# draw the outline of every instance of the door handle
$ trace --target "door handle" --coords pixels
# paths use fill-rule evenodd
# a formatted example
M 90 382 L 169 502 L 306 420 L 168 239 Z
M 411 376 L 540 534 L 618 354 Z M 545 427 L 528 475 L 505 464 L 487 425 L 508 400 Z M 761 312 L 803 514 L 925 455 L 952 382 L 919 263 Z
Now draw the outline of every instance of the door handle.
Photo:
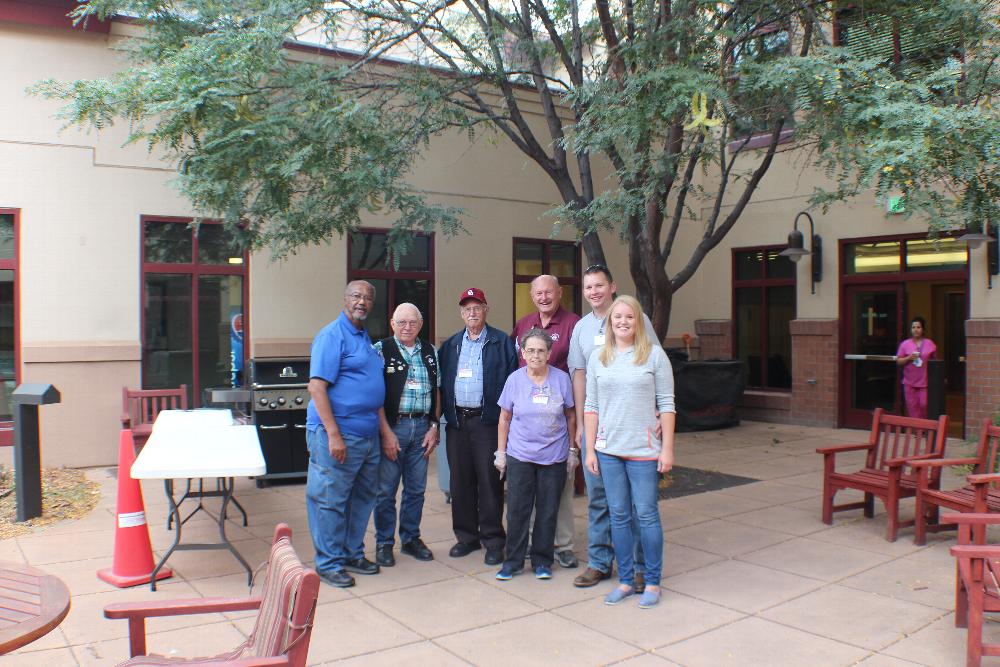
M 283 424 L 281 425 L 259 425 L 260 430 L 281 430 L 287 428 L 287 424 Z
M 306 424 L 296 424 L 295 423 L 294 428 L 299 429 L 305 429 L 307 428 Z
M 876 355 L 854 354 L 844 354 L 844 360 L 873 361 L 896 362 L 898 358 L 894 355 Z

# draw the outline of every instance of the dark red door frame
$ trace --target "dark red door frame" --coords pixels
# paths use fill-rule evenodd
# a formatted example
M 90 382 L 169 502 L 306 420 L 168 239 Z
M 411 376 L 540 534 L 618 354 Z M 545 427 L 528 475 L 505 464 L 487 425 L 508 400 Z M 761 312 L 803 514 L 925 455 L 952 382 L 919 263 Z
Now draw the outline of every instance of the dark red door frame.
M 913 282 L 947 282 L 960 283 L 965 286 L 967 312 L 971 312 L 969 283 L 970 269 L 968 258 L 963 269 L 944 271 L 928 271 L 906 272 L 905 241 L 928 239 L 927 233 L 904 234 L 840 239 L 838 245 L 838 273 L 840 286 L 838 359 L 840 367 L 840 384 L 838 400 L 838 427 L 845 427 L 850 401 L 850 387 L 848 383 L 850 376 L 849 362 L 842 358 L 849 353 L 851 296 L 854 292 L 849 288 L 857 286 L 875 289 L 882 287 L 890 290 L 899 285 L 902 295 L 898 304 L 900 329 L 897 336 L 901 341 L 907 305 L 905 301 L 907 283 Z M 847 275 L 846 246 L 862 243 L 876 243 L 880 242 L 899 242 L 899 271 L 892 273 L 878 273 L 858 275 Z M 940 234 L 944 238 L 953 238 L 961 235 L 961 231 Z
M 145 353 L 145 296 L 146 285 L 145 280 L 147 274 L 161 274 L 188 275 L 191 279 L 192 406 L 200 407 L 201 399 L 200 393 L 199 300 L 199 278 L 204 275 L 236 275 L 242 277 L 243 325 L 243 360 L 245 369 L 250 345 L 249 308 L 249 252 L 243 251 L 243 264 L 238 266 L 202 264 L 198 261 L 198 237 L 192 229 L 192 261 L 188 263 L 161 263 L 145 261 L 145 222 L 162 222 L 188 225 L 192 222 L 192 218 L 170 216 L 140 215 L 139 255 L 141 268 L 140 310 L 140 332 L 141 356 Z M 201 224 L 222 224 L 218 220 L 203 220 Z
M 550 274 L 551 247 L 557 245 L 572 246 L 574 250 L 574 273 L 572 277 L 559 275 L 558 280 L 560 287 L 570 287 L 574 292 L 574 312 L 578 315 L 582 315 L 583 300 L 582 291 L 582 272 L 581 249 L 580 244 L 569 241 L 520 237 L 512 237 L 512 274 L 513 278 L 512 291 L 512 327 L 517 321 L 516 284 L 530 284 L 538 275 L 517 274 L 517 247 L 518 243 L 542 245 L 542 274 Z
M 0 208 L 0 214 L 12 215 L 13 219 L 14 245 L 14 259 L 0 259 L 0 270 L 13 270 L 14 282 L 13 288 L 14 310 L 14 376 L 15 385 L 20 383 L 22 373 L 21 366 L 20 311 L 21 298 L 20 293 L 20 287 L 21 283 L 18 271 L 20 256 L 20 246 L 19 242 L 20 230 L 20 209 L 14 208 Z M 13 442 L 13 421 L 0 421 L 0 446 L 11 446 Z

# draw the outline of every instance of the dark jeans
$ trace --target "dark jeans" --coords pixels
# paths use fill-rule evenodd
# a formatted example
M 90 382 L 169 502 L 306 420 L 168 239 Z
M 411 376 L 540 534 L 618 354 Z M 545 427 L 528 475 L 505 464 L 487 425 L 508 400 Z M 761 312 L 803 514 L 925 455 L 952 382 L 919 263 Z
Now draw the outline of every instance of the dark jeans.
M 374 518 L 377 545 L 394 545 L 397 520 L 396 496 L 401 480 L 403 487 L 398 516 L 400 541 L 403 545 L 420 537 L 420 526 L 424 501 L 428 463 L 423 446 L 423 441 L 428 429 L 429 423 L 426 417 L 417 418 L 401 417 L 393 430 L 399 441 L 400 450 L 395 461 L 391 461 L 383 453 L 379 466 L 379 487 L 376 499 Z
M 533 567 L 543 566 L 551 567 L 553 563 L 555 533 L 561 494 L 566 481 L 566 461 L 545 465 L 522 461 L 507 455 L 507 528 L 506 555 L 504 565 L 516 570 L 523 567 L 526 553 L 531 512 L 535 509 L 535 518 L 531 541 L 531 563 Z
M 497 448 L 497 425 L 484 425 L 479 416 L 465 417 L 460 415 L 458 425 L 447 424 L 447 450 L 450 473 L 451 505 L 454 531 L 457 541 L 468 544 L 479 544 L 488 549 L 500 549 L 504 547 L 506 536 L 502 523 L 503 505 L 503 484 L 494 465 L 494 454 Z

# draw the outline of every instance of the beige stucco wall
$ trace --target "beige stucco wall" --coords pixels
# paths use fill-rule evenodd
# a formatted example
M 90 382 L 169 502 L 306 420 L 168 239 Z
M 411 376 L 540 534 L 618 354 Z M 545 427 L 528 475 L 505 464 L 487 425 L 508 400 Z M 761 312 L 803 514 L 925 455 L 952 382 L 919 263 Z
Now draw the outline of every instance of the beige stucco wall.
M 172 170 L 141 146 L 122 147 L 124 128 L 115 127 L 100 133 L 60 129 L 61 122 L 54 117 L 58 104 L 25 95 L 25 87 L 45 78 L 71 79 L 109 75 L 121 64 L 112 47 L 120 37 L 0 23 L 0 80 L 7 95 L 0 109 L 0 206 L 20 209 L 19 269 L 22 381 L 54 383 L 61 391 L 63 404 L 41 408 L 44 465 L 93 465 L 114 463 L 117 452 L 121 386 L 139 386 L 141 288 L 140 215 L 189 216 L 193 213 L 171 186 Z M 540 217 L 558 197 L 547 176 L 504 139 L 494 140 L 483 133 L 471 144 L 463 133 L 439 138 L 415 171 L 413 183 L 441 203 L 466 209 L 466 232 L 453 238 L 436 237 L 435 274 L 437 337 L 442 338 L 460 326 L 455 300 L 459 290 L 474 283 L 489 294 L 492 324 L 506 329 L 512 325 L 512 236 L 549 238 L 552 221 Z M 251 355 L 305 354 L 314 332 L 337 314 L 346 277 L 346 243 L 335 236 L 328 245 L 308 247 L 284 261 L 273 263 L 266 251 L 252 255 L 249 270 Z M 626 252 L 614 238 L 604 238 L 605 250 L 624 290 L 629 290 Z M 384 228 L 391 221 L 372 216 L 363 223 Z M 530 113 L 531 122 L 541 124 L 540 115 Z

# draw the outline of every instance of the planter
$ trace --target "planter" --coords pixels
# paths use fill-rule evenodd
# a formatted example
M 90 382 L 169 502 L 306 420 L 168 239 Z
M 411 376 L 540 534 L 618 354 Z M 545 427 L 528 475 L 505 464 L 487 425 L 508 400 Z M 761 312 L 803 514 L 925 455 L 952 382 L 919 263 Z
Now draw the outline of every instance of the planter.
M 738 360 L 722 360 L 688 361 L 684 351 L 667 350 L 673 369 L 675 384 L 676 432 L 684 432 L 719 429 L 739 425 L 737 407 L 744 390 L 746 378 L 745 364 Z

